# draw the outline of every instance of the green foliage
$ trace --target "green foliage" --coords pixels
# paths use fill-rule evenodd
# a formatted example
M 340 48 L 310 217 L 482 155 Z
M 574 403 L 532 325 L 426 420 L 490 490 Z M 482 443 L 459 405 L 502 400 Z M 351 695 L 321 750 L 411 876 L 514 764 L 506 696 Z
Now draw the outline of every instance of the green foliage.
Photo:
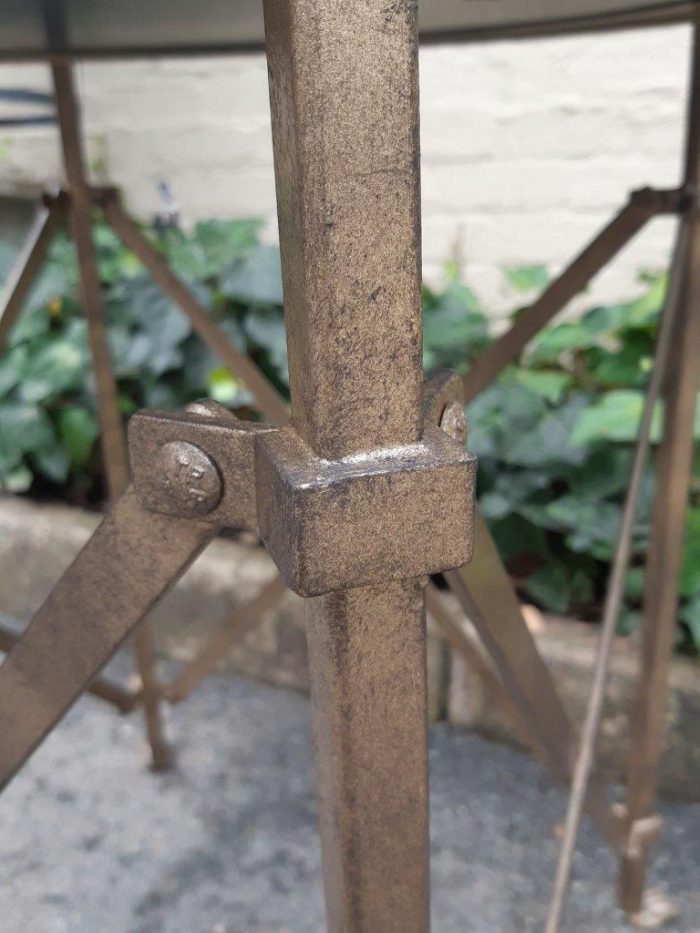
M 579 320 L 552 325 L 540 333 L 516 363 L 472 403 L 468 412 L 470 447 L 480 458 L 478 489 L 481 507 L 510 570 L 523 594 L 547 610 L 598 619 L 621 519 L 622 506 L 629 479 L 633 449 L 652 362 L 656 323 L 665 292 L 665 276 L 642 276 L 642 295 L 633 301 L 615 306 L 590 308 Z M 687 519 L 686 544 L 680 584 L 681 594 L 679 641 L 686 648 L 700 650 L 700 463 L 698 459 Z M 654 481 L 653 463 L 663 420 L 661 403 L 652 425 L 653 454 L 644 479 L 638 519 L 633 540 L 633 563 L 627 578 L 625 606 L 620 621 L 620 633 L 628 633 L 638 628 L 644 592 L 644 562 L 647 549 Z M 469 348 L 453 344 L 452 353 L 441 357 L 440 364 L 460 367 Z M 510 285 L 521 291 L 536 285 L 528 269 L 522 276 L 507 275 Z M 463 308 L 475 329 L 480 311 L 470 300 Z M 696 419 L 695 436 L 700 438 L 700 419 Z
M 56 238 L 40 278 L 10 336 L 9 348 L 0 361 L 0 481 L 5 490 L 62 495 L 76 502 L 100 500 L 104 487 L 87 329 L 80 304 L 74 251 L 67 236 Z M 120 407 L 126 416 L 141 407 L 174 408 L 205 395 L 237 408 L 251 402 L 247 391 L 193 333 L 186 315 L 158 289 L 139 262 L 107 226 L 97 224 L 95 240 L 104 291 L 109 341 L 118 383 Z M 281 308 L 281 285 L 278 249 L 259 243 L 260 220 L 200 222 L 189 235 L 177 230 L 145 231 L 178 275 L 185 280 L 237 347 L 251 356 L 284 393 L 287 381 L 286 344 Z M 13 258 L 6 249 L 0 249 L 0 269 L 5 275 Z
M 651 364 L 657 318 L 665 290 L 665 276 L 642 276 L 641 296 L 628 303 L 590 309 L 577 320 L 555 324 L 542 331 L 517 362 L 475 400 L 468 411 L 470 447 L 480 457 L 479 492 L 481 507 L 521 594 L 548 610 L 596 619 L 599 614 L 631 465 L 632 450 Z M 79 298 L 73 249 L 66 238 L 59 238 L 0 361 L 0 479 L 5 489 L 63 496 L 72 501 L 99 501 L 104 493 L 88 339 Z M 140 407 L 174 408 L 205 394 L 252 417 L 248 392 L 195 335 L 186 317 L 152 282 L 145 271 L 108 228 L 97 225 L 96 240 L 120 404 L 125 416 Z M 147 233 L 178 275 L 186 281 L 235 345 L 251 356 L 281 391 L 287 393 L 288 374 L 278 249 L 260 243 L 258 220 L 200 222 L 189 235 L 176 230 Z M 477 296 L 450 267 L 443 290 L 424 289 L 424 361 L 426 370 L 447 366 L 464 372 L 494 339 Z M 692 495 L 681 587 L 680 631 L 685 647 L 700 646 L 700 458 Z M 653 488 L 652 463 L 645 478 L 620 630 L 627 633 L 638 627 Z M 547 271 L 541 265 L 504 271 L 508 283 L 522 304 L 548 284 Z M 0 243 L 0 270 L 9 268 L 10 256 Z M 663 412 L 658 410 L 652 437 L 657 441 Z

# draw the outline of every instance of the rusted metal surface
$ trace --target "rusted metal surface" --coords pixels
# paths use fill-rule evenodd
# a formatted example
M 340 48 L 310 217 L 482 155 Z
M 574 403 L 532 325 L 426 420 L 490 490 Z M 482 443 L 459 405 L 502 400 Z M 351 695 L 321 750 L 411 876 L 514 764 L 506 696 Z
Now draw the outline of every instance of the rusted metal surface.
M 316 456 L 332 461 L 419 442 L 422 436 L 422 399 L 416 3 L 369 0 L 360 4 L 318 4 L 309 0 L 265 0 L 265 10 L 275 164 L 292 400 L 292 425 Z M 307 624 L 327 919 L 329 933 L 426 933 L 429 927 L 425 614 L 422 581 L 411 580 L 330 593 L 310 600 Z
M 212 637 L 201 653 L 180 672 L 164 689 L 164 696 L 172 702 L 181 702 L 213 670 L 223 657 L 259 623 L 264 614 L 279 603 L 288 588 L 281 576 L 276 575 L 252 600 L 236 609 L 222 630 Z M 445 432 L 463 445 L 466 443 L 466 422 L 461 402 L 454 400 L 461 398 L 461 380 L 456 374 L 444 371 L 434 375 L 425 387 L 424 415 L 427 423 L 439 423 Z M 510 702 L 497 677 L 479 649 L 473 645 L 443 607 L 438 591 L 431 584 L 426 593 L 431 611 L 453 649 L 469 656 L 473 665 L 479 672 L 490 692 L 506 707 Z M 231 413 L 209 400 L 203 400 L 188 406 L 188 412 L 216 418 L 233 419 Z
M 275 388 L 249 357 L 237 349 L 186 285 L 173 272 L 156 249 L 143 235 L 136 224 L 124 211 L 119 202 L 117 193 L 111 189 L 95 189 L 93 196 L 102 209 L 106 220 L 128 248 L 142 261 L 159 287 L 180 307 L 190 320 L 195 331 L 203 340 L 214 354 L 242 381 L 252 394 L 261 412 L 273 422 L 280 424 L 287 421 L 289 414 L 286 403 Z
M 666 713 L 668 674 L 673 649 L 678 605 L 678 592 L 694 447 L 693 429 L 700 361 L 700 213 L 696 199 L 684 220 L 688 241 L 686 261 L 684 265 L 679 314 L 673 336 L 673 360 L 666 375 L 664 421 L 661 443 L 657 453 L 655 496 L 646 568 L 640 671 L 633 716 L 625 815 L 631 839 L 621 864 L 620 891 L 623 907 L 630 914 L 638 913 L 643 906 L 646 871 L 652 836 L 642 844 L 634 840 L 634 826 L 653 817 L 657 787 L 659 762 L 663 747 Z M 686 148 L 685 185 L 696 192 L 700 183 L 700 20 L 696 20 L 692 56 Z
M 606 226 L 552 283 L 534 303 L 520 314 L 517 320 L 507 332 L 483 352 L 463 378 L 465 400 L 469 403 L 494 380 L 510 364 L 515 361 L 531 339 L 558 314 L 619 251 L 642 229 L 651 217 L 661 213 L 672 213 L 679 209 L 682 202 L 682 193 L 674 189 L 670 191 L 643 189 L 632 194 L 628 202 Z
M 128 634 L 158 598 L 199 553 L 217 530 L 209 524 L 195 519 L 180 519 L 142 510 L 132 490 L 122 496 L 52 592 L 0 668 L 0 787 L 4 786 L 82 692 L 89 685 Z
M 103 678 L 98 678 L 89 685 L 87 692 L 100 699 L 114 706 L 122 713 L 129 713 L 135 708 L 139 701 L 139 692 L 128 690 L 116 683 Z M 0 652 L 8 654 L 20 639 L 20 634 L 0 624 Z
M 36 276 L 45 258 L 50 242 L 59 226 L 65 219 L 65 205 L 58 200 L 48 205 L 43 205 L 39 208 L 22 250 L 16 261 L 4 286 L 0 300 L 0 353 L 5 352 L 9 332 L 16 322 Z

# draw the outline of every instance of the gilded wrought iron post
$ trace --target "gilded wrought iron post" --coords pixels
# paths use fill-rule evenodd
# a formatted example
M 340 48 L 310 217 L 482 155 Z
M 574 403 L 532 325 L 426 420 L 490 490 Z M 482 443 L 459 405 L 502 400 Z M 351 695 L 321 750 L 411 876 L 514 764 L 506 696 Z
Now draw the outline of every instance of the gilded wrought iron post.
M 417 37 L 415 0 L 370 0 L 357 4 L 308 0 L 266 0 L 265 13 L 292 401 L 292 425 L 318 457 L 337 462 L 376 451 L 379 458 L 421 440 L 422 401 Z M 429 927 L 424 580 L 413 579 L 329 593 L 308 601 L 308 633 L 328 930 L 334 933 L 425 933 Z

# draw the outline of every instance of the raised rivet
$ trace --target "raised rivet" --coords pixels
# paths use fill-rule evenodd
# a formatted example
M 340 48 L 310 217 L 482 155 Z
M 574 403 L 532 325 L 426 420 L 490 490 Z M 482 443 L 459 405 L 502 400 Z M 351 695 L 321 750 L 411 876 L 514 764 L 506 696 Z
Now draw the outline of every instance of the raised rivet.
M 461 403 L 457 401 L 453 401 L 446 406 L 441 416 L 440 424 L 440 428 L 452 438 L 461 444 L 466 444 L 467 436 L 467 423 L 465 414 Z
M 200 448 L 187 442 L 173 440 L 159 448 L 156 471 L 164 493 L 179 513 L 200 516 L 210 513 L 219 503 L 223 490 L 223 484 L 218 469 L 210 457 Z

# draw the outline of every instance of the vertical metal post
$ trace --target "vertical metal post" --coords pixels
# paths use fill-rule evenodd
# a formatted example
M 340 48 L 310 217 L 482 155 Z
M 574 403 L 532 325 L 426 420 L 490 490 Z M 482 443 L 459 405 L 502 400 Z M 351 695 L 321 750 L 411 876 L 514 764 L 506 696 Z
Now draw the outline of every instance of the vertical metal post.
M 694 203 L 685 218 L 688 241 L 680 306 L 674 329 L 672 355 L 666 378 L 664 429 L 657 457 L 655 500 L 647 561 L 641 667 L 633 719 L 626 802 L 626 815 L 630 832 L 630 842 L 621 866 L 620 887 L 622 905 L 628 913 L 637 913 L 642 907 L 650 841 L 634 830 L 652 816 L 658 781 L 658 766 L 663 747 L 669 665 L 673 649 L 678 603 L 678 585 L 682 556 L 686 512 L 692 470 L 693 430 L 700 359 L 700 217 L 696 195 L 700 182 L 700 26 L 696 21 L 694 38 L 687 139 L 685 182 Z
M 60 130 L 62 151 L 69 192 L 69 219 L 78 259 L 80 284 L 95 376 L 97 405 L 102 435 L 102 447 L 110 497 L 114 499 L 125 491 L 129 481 L 128 456 L 124 428 L 118 402 L 117 388 L 108 345 L 103 300 L 92 234 L 92 210 L 91 195 L 84 165 L 79 108 L 73 80 L 72 64 L 67 60 L 57 58 L 51 65 Z M 150 638 L 147 630 L 143 624 L 134 634 L 134 649 L 143 687 L 143 702 L 147 731 L 155 768 L 166 768 L 170 762 L 170 753 L 162 733 L 159 705 L 159 691 L 155 676 Z
M 416 442 L 422 434 L 422 400 L 417 32 L 415 0 L 368 0 L 354 4 L 308 0 L 265 0 L 265 12 L 292 403 L 292 424 L 317 455 L 332 460 Z M 308 601 L 308 634 L 328 931 L 335 933 L 424 933 L 429 929 L 426 706 L 424 581 L 410 580 L 334 593 Z

